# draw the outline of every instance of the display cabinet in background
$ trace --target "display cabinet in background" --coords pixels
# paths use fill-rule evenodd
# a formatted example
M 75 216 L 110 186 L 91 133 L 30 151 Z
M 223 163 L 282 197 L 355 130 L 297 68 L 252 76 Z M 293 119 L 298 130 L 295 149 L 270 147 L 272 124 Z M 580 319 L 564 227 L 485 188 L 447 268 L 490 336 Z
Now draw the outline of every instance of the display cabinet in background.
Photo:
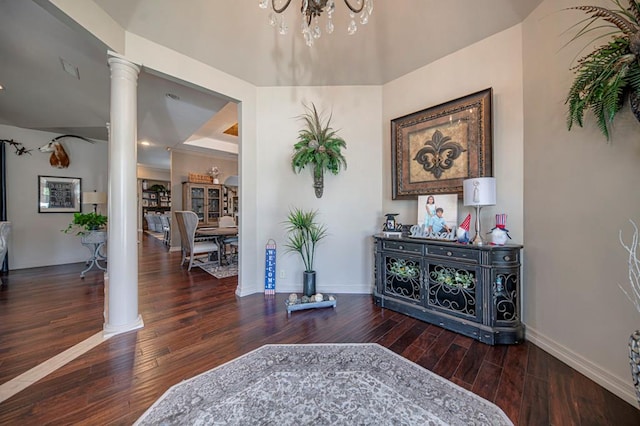
M 166 215 L 170 214 L 171 208 L 171 199 L 170 184 L 165 182 L 149 180 L 143 179 L 145 180 L 140 181 L 140 193 L 141 219 L 142 229 L 147 230 L 148 228 L 148 224 L 144 217 L 148 214 L 166 214 Z
M 186 182 L 183 185 L 183 209 L 192 211 L 197 214 L 199 221 L 199 226 L 217 226 L 222 213 L 223 202 L 221 185 L 217 184 L 206 184 Z

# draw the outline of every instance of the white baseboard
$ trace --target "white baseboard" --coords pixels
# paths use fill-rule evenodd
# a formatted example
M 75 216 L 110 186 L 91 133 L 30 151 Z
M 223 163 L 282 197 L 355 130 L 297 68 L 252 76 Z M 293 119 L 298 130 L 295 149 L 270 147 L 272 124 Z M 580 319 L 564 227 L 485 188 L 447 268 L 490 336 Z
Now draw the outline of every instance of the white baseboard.
M 325 294 L 372 294 L 372 285 L 361 284 L 361 285 L 344 286 L 338 285 L 333 286 L 329 285 L 323 285 L 316 289 L 319 292 Z M 257 293 L 263 293 L 264 289 L 263 284 L 259 284 L 250 288 L 246 285 L 242 286 L 242 292 L 235 291 L 237 296 L 242 297 Z M 280 285 L 276 284 L 276 292 L 288 294 L 291 293 L 296 293 L 300 294 L 302 291 L 302 284 L 294 285 Z
M 583 374 L 630 404 L 637 408 L 638 401 L 636 399 L 635 390 L 631 380 L 631 376 L 623 378 L 614 375 L 573 351 L 550 338 L 538 332 L 530 326 L 526 326 L 526 339 L 576 370 Z

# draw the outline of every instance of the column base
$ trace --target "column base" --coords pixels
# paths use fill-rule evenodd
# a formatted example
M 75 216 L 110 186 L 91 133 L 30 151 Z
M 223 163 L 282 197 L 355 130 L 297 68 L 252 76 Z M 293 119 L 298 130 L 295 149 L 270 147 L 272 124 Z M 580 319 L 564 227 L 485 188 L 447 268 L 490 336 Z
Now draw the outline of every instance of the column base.
M 139 315 L 136 321 L 133 323 L 116 326 L 110 325 L 106 323 L 103 326 L 103 335 L 106 339 L 115 335 L 120 334 L 142 328 L 144 327 L 144 323 L 142 319 L 141 315 Z

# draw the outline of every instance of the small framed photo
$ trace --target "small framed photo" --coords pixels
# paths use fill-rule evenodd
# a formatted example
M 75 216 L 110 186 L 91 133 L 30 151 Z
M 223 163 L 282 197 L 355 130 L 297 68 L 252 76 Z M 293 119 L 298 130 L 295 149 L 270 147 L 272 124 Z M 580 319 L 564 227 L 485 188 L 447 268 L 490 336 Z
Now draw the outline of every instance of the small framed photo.
M 160 196 L 160 201 L 163 202 L 168 202 L 168 197 L 166 196 Z
M 155 199 L 157 198 L 157 194 L 155 193 L 151 193 L 149 194 L 150 198 L 151 199 Z
M 433 195 L 418 196 L 418 218 L 417 225 L 424 225 L 425 229 L 430 229 L 435 233 L 440 233 L 445 227 L 456 231 L 458 218 L 457 216 L 458 198 L 457 194 L 435 194 Z
M 38 182 L 39 191 L 38 208 L 38 213 L 73 213 L 81 211 L 81 178 L 66 177 L 44 176 L 38 175 Z
M 144 207 L 148 207 L 149 205 L 149 200 L 147 199 L 143 199 L 142 202 L 142 206 Z

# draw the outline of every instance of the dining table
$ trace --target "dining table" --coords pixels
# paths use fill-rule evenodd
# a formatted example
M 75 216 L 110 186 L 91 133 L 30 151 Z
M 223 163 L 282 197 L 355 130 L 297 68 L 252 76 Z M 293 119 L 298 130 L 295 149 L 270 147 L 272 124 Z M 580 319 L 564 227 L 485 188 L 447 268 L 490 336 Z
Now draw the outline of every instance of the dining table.
M 232 227 L 200 227 L 196 228 L 195 237 L 196 241 L 212 240 L 216 242 L 220 248 L 220 253 L 221 259 L 226 258 L 226 247 L 225 249 L 224 239 L 230 237 L 237 236 L 238 232 L 238 226 Z

